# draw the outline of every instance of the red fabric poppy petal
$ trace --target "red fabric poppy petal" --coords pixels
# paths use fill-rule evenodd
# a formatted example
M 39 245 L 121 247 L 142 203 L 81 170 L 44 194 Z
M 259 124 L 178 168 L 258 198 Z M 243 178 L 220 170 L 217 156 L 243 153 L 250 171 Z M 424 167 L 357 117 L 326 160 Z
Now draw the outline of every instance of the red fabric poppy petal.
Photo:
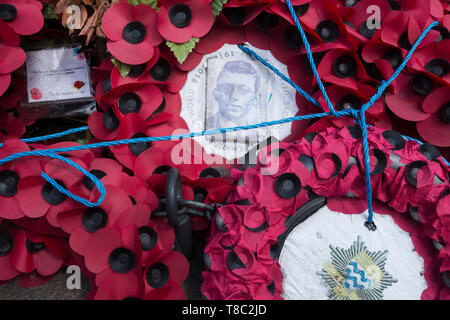
M 25 245 L 26 241 L 26 232 L 20 229 L 14 237 L 14 246 L 10 253 L 11 265 L 17 270 L 21 272 L 26 273 L 32 272 L 35 266 L 32 257 L 31 253 L 27 250 Z
M 167 153 L 160 149 L 156 147 L 155 148 L 151 148 L 145 151 L 139 155 L 135 162 L 134 171 L 136 176 L 143 181 L 147 181 L 148 178 L 153 174 L 154 170 L 160 166 L 166 165 L 170 166 L 170 162 L 167 156 Z
M 433 113 L 438 112 L 439 109 L 448 101 L 450 101 L 450 87 L 444 87 L 437 89 L 432 92 L 427 96 L 423 102 L 422 108 L 425 112 L 429 113 Z
M 108 9 L 104 14 L 102 20 L 101 28 L 104 33 L 108 39 L 115 41 L 122 39 L 122 33 L 125 26 L 129 23 L 133 21 L 132 10 L 132 6 L 126 1 L 122 1 L 115 4 Z
M 15 277 L 20 274 L 20 272 L 13 268 L 10 262 L 10 257 L 11 256 L 8 255 L 0 257 L 0 281 L 3 281 L 12 279 Z
M 13 47 L 2 44 L 0 44 L 0 74 L 6 74 L 11 72 L 17 69 L 24 64 L 26 59 L 26 55 L 22 48 L 17 47 Z
M 70 236 L 69 241 L 70 247 L 76 252 L 81 255 L 85 255 L 88 249 L 88 245 L 90 244 L 90 240 L 92 239 L 93 233 L 91 233 L 87 231 L 82 226 L 73 231 L 73 232 Z M 79 216 L 79 221 L 81 221 L 81 216 Z
M 112 159 L 104 158 L 97 158 L 92 161 L 89 170 L 99 170 L 103 171 L 107 173 L 117 172 L 121 172 L 123 167 L 120 163 Z
M 185 280 L 189 272 L 189 263 L 186 258 L 183 254 L 177 251 L 173 251 L 160 261 L 165 264 L 170 270 L 170 277 L 175 281 L 180 284 Z
M 83 206 L 81 204 L 70 198 L 67 198 L 66 200 L 61 203 L 60 204 L 51 206 L 48 211 L 45 217 L 49 224 L 53 226 L 58 228 L 60 227 L 58 219 L 58 215 L 61 213 L 64 213 L 72 210 L 81 206 Z M 74 188 L 69 189 L 73 193 L 76 189 Z
M 173 25 L 170 21 L 169 17 L 169 13 L 166 7 L 162 6 L 158 13 L 158 29 L 161 35 L 166 39 L 173 42 L 178 43 L 184 43 L 190 40 L 193 36 L 192 31 L 190 26 L 183 28 L 178 28 Z
M 142 118 L 146 119 L 160 106 L 163 101 L 163 95 L 161 91 L 157 86 L 153 85 L 146 85 L 139 89 L 134 92 L 139 96 L 143 103 L 141 109 L 139 113 Z
M 186 299 L 186 295 L 183 289 L 182 289 L 181 285 L 177 284 L 178 283 L 171 282 L 171 284 L 158 289 L 151 290 L 145 297 L 145 300 L 184 300 Z
M 437 146 L 444 147 L 450 147 L 450 125 L 442 120 L 441 115 L 438 113 L 431 115 L 427 120 L 416 122 L 417 129 L 420 135 L 425 141 Z
M 404 75 L 400 75 L 397 79 L 397 92 L 393 94 L 391 93 L 386 96 L 386 103 L 390 110 L 394 113 L 399 117 L 406 120 L 411 121 L 418 121 L 427 119 L 429 117 L 429 113 L 423 112 L 422 109 L 422 103 L 424 98 L 415 94 L 410 83 L 411 78 Z
M 68 233 L 72 233 L 81 226 L 81 219 L 83 214 L 85 210 L 85 208 L 78 208 L 80 209 L 76 209 L 68 211 L 63 212 L 57 215 L 56 215 L 55 219 L 60 227 L 66 232 Z
M 190 7 L 193 12 L 195 12 L 195 17 L 191 20 L 190 28 L 192 33 L 192 37 L 200 38 L 206 35 L 210 31 L 212 26 L 214 22 L 214 18 L 212 9 L 208 2 L 200 1 L 193 1 L 190 3 Z
M 110 253 L 116 248 L 121 247 L 120 231 L 110 228 L 104 228 L 97 231 L 90 242 L 88 248 L 86 249 L 85 262 L 86 266 L 89 271 L 94 273 L 98 273 L 102 271 L 108 267 L 108 261 Z
M 333 211 L 338 212 L 349 214 L 361 214 L 367 210 L 367 199 L 360 199 L 340 197 L 328 197 L 327 200 L 328 207 Z
M 36 33 L 41 30 L 44 24 L 44 18 L 40 10 L 36 6 L 32 5 L 24 4 L 26 5 L 16 5 L 18 12 L 17 16 L 13 20 L 7 23 L 20 35 L 30 35 Z
M 101 282 L 99 286 L 95 295 L 95 300 L 120 300 L 131 297 L 139 298 L 140 294 L 141 287 L 141 283 L 140 279 L 137 274 L 133 272 L 129 272 L 125 274 L 119 274 L 115 273 L 110 277 Z
M 45 164 L 44 170 L 50 177 L 56 180 L 61 180 L 65 185 L 68 188 L 72 186 L 76 183 L 81 180 L 85 177 L 84 173 L 69 165 L 59 160 L 55 159 L 52 159 Z M 69 159 L 76 163 L 84 169 L 86 170 L 87 168 L 86 164 L 82 161 L 76 158 Z
M 7 74 L 0 74 L 0 95 L 1 95 L 8 89 L 11 82 L 11 74 L 9 73 L 5 73 Z
M 101 206 L 108 214 L 108 222 L 113 223 L 122 212 L 133 205 L 127 193 L 123 190 L 117 187 L 109 185 L 105 187 L 106 193 L 105 199 L 101 205 Z
M 145 40 L 152 45 L 156 46 L 162 42 L 163 38 L 158 31 L 157 26 L 157 18 L 158 14 L 155 9 L 154 9 L 148 5 L 140 4 L 132 8 L 132 14 L 135 20 L 141 22 L 146 28 L 146 33 Z
M 203 58 L 203 55 L 196 52 L 197 51 L 192 51 L 188 56 L 185 61 L 181 64 L 177 61 L 176 60 L 176 65 L 180 70 L 188 72 L 196 68 L 201 62 Z
M 89 129 L 94 136 L 95 137 L 101 140 L 113 140 L 117 134 L 117 130 L 111 131 L 106 128 L 104 124 L 104 113 L 99 112 L 95 112 L 90 115 L 88 119 L 88 123 Z
M 147 41 L 143 41 L 137 44 L 131 44 L 122 39 L 116 41 L 107 41 L 107 47 L 113 56 L 124 63 L 133 65 L 142 64 L 147 62 L 153 57 L 154 51 L 154 46 Z
M 125 228 L 127 226 L 133 224 L 139 227 L 146 225 L 150 217 L 151 212 L 148 206 L 143 204 L 136 204 L 123 212 L 114 223 L 114 227 L 120 230 Z
M 0 217 L 7 219 L 19 219 L 25 216 L 24 215 L 24 214 L 19 206 L 18 202 L 17 201 L 14 197 L 4 197 L 0 196 Z
M 33 254 L 33 258 L 36 270 L 40 275 L 45 276 L 49 276 L 57 272 L 61 267 L 63 263 L 62 259 L 56 256 L 46 249 L 45 249 Z
M 40 177 L 31 176 L 20 180 L 18 183 L 18 192 L 15 196 L 18 201 L 19 205 L 27 217 L 38 218 L 44 216 L 46 212 L 47 212 L 51 205 L 45 201 L 42 195 L 42 188 L 46 181 Z

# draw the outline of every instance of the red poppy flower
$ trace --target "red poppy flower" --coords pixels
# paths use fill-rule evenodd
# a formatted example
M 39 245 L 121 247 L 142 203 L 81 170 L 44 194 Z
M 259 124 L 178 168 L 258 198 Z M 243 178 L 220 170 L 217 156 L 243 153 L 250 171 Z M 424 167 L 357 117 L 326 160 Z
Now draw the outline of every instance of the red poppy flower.
M 133 206 L 131 200 L 126 192 L 116 187 L 109 185 L 105 187 L 106 191 L 106 195 L 105 199 L 100 206 L 93 208 L 81 208 L 69 211 L 61 212 L 57 215 L 56 219 L 63 230 L 71 234 L 69 242 L 73 250 L 81 255 L 85 255 L 93 238 L 98 232 L 104 228 L 109 228 L 113 227 L 120 215 L 125 214 L 139 220 L 139 217 L 144 217 L 140 220 L 148 221 L 150 214 L 149 208 L 144 205 L 139 205 Z
M 142 119 L 147 120 L 154 114 L 163 103 L 163 95 L 161 91 L 157 86 L 150 84 L 139 84 L 135 83 L 133 84 L 123 85 L 115 88 L 102 97 L 101 101 L 108 104 L 114 104 L 116 113 L 121 119 L 125 114 L 133 113 L 139 115 Z
M 8 87 L 10 83 L 10 77 L 9 73 L 19 68 L 25 62 L 26 58 L 25 52 L 19 47 L 20 43 L 20 38 L 15 32 L 7 23 L 0 19 L 0 38 L 1 42 L 0 47 L 0 91 L 1 93 L 5 92 Z
M 386 97 L 386 104 L 393 113 L 399 117 L 408 121 L 416 122 L 417 129 L 422 138 L 433 145 L 446 147 L 450 146 L 450 120 L 449 113 L 450 107 L 448 98 L 450 92 L 448 86 L 442 86 L 423 73 L 419 73 L 410 75 L 402 73 L 398 76 L 396 92 L 390 91 Z
M 81 172 L 70 166 L 68 166 L 56 159 L 40 162 L 35 159 L 28 159 L 24 159 L 16 160 L 9 164 L 13 170 L 6 170 L 3 179 L 9 183 L 5 185 L 4 197 L 9 197 L 13 197 L 17 202 L 24 215 L 29 217 L 38 218 L 43 216 L 50 211 L 57 211 L 66 210 L 78 206 L 79 204 L 58 191 L 53 186 L 40 176 L 42 167 L 45 172 L 59 183 L 69 189 L 76 183 L 85 177 Z M 70 159 L 85 168 L 87 167 L 83 160 L 76 158 Z M 7 201 L 12 205 L 12 198 Z M 16 211 L 11 211 L 19 215 Z
M 213 27 L 209 33 L 205 37 L 201 38 L 194 49 L 198 53 L 202 54 L 206 54 L 214 52 L 220 49 L 225 43 L 232 44 L 241 44 L 245 42 L 245 36 L 243 27 L 237 27 L 229 26 L 225 21 L 224 23 L 225 18 L 221 15 L 219 15 Z
M 142 81 L 151 83 L 164 87 L 169 91 L 173 93 L 178 93 L 183 87 L 187 79 L 188 74 L 175 66 L 175 60 L 168 58 L 168 55 L 161 51 L 161 55 L 157 62 L 150 68 L 149 72 L 144 74 L 139 80 Z
M 24 213 L 19 205 L 20 205 L 20 200 L 18 197 L 19 188 L 18 187 L 19 182 L 27 177 L 40 175 L 41 167 L 38 160 L 29 158 L 22 158 L 1 166 L 0 173 L 1 188 L 0 189 L 0 205 L 3 209 L 0 215 L 4 218 L 11 219 L 17 219 L 23 217 Z M 4 141 L 2 149 L 0 147 L 0 159 L 18 152 L 23 152 L 30 151 L 29 147 L 22 141 L 13 139 Z
M 127 286 L 138 292 L 140 285 L 140 281 L 136 281 L 136 276 L 140 279 L 141 271 L 141 253 L 142 249 L 139 237 L 138 229 L 136 225 L 132 224 L 125 227 L 121 230 L 114 228 L 106 227 L 99 230 L 91 237 L 91 241 L 85 248 L 85 264 L 88 270 L 96 275 L 96 283 L 99 288 L 105 281 L 107 282 L 114 277 L 123 278 L 128 279 Z M 125 290 L 123 288 L 118 290 Z
M 245 37 L 248 42 L 252 45 L 260 49 L 269 50 L 270 48 L 269 44 L 273 35 L 270 31 L 279 26 L 282 22 L 281 18 L 278 15 L 263 11 L 254 19 L 246 25 L 245 32 Z
M 33 100 L 40 100 L 42 98 L 42 94 L 38 88 L 32 88 L 31 90 L 30 88 L 30 93 Z
M 130 70 L 126 77 L 122 77 L 117 67 L 114 67 L 109 75 L 109 90 L 105 90 L 104 93 L 107 93 L 107 91 L 111 90 L 123 85 L 138 83 L 146 83 L 149 81 L 147 75 L 151 68 L 159 61 L 160 55 L 160 51 L 158 47 L 155 47 L 154 53 L 152 57 L 148 62 L 141 64 L 136 65 L 132 65 Z M 102 95 L 97 95 L 98 97 L 102 97 Z
M 8 110 L 13 108 L 22 100 L 25 95 L 26 91 L 26 85 L 24 77 L 17 73 L 12 73 L 11 76 L 12 80 L 11 83 L 7 89 L 0 97 L 0 106 L 4 109 Z
M 159 147 L 167 151 L 175 144 L 171 141 L 162 141 L 160 142 L 154 142 L 132 143 L 133 144 L 114 146 L 110 147 L 116 158 L 125 166 L 131 169 L 133 169 L 137 157 L 146 150 L 155 147 Z M 160 130 L 149 128 L 143 119 L 136 114 L 128 114 L 122 119 L 118 129 L 116 138 L 117 140 L 158 136 L 162 134 Z M 169 132 L 173 132 L 174 128 Z M 157 126 L 152 128 L 157 128 Z
M 213 25 L 214 19 L 213 12 L 210 4 L 211 0 L 164 0 L 160 2 L 160 9 L 158 13 L 158 30 L 165 39 L 177 43 L 184 43 L 188 41 L 193 37 L 200 38 L 207 34 Z
M 157 13 L 152 7 L 142 4 L 135 6 L 130 5 L 127 1 L 121 1 L 111 6 L 104 14 L 102 20 L 102 30 L 108 39 L 107 47 L 113 56 L 124 63 L 135 65 L 145 63 L 153 57 L 155 47 L 163 40 L 157 30 Z
M 0 274 L 0 281 L 4 281 L 12 279 L 19 275 L 21 272 L 17 270 L 12 266 L 11 259 L 11 252 L 15 244 L 14 239 L 14 233 L 10 230 L 7 230 L 0 232 Z
M 51 247 L 54 246 L 58 246 L 63 247 L 67 245 L 64 240 L 60 239 L 45 237 L 38 234 L 20 229 L 16 229 L 11 231 L 14 235 L 14 245 L 10 253 L 11 265 L 17 270 L 24 273 L 29 273 L 35 270 L 42 276 L 48 276 L 57 272 L 63 266 L 63 259 L 55 254 Z
M 340 49 L 333 50 L 330 50 L 322 59 L 317 68 L 317 70 L 321 77 L 321 81 L 326 81 L 335 84 L 357 90 L 357 81 L 360 80 L 367 79 L 367 74 L 356 52 Z M 314 78 L 314 84 L 316 81 Z
M 17 117 L 13 114 L 16 109 L 13 109 L 12 112 L 7 112 L 4 110 L 0 110 L 0 140 L 4 140 L 6 138 L 17 138 L 22 137 L 26 130 L 25 123 L 22 119 Z M 15 106 L 19 108 L 19 105 Z
M 81 89 L 85 84 L 85 83 L 81 81 L 77 81 L 74 83 L 74 87 L 77 89 Z
M 89 164 L 88 171 L 95 176 L 100 180 L 111 174 L 118 173 L 122 172 L 123 167 L 120 163 L 112 159 L 104 158 L 96 158 Z M 72 192 L 80 196 L 88 198 L 98 198 L 91 193 L 94 189 L 96 190 L 94 183 L 88 178 L 84 176 L 83 180 L 78 183 L 72 188 Z
M 0 0 L 1 19 L 4 21 L 20 35 L 30 35 L 39 32 L 44 24 L 44 19 L 42 13 L 42 3 L 35 0 Z
M 236 0 L 232 0 L 227 2 L 224 6 L 222 13 L 225 17 L 229 25 L 236 27 L 239 26 L 243 26 L 247 24 L 255 18 L 259 14 L 265 9 L 269 6 L 272 1 L 264 1 L 252 2 Z
M 189 264 L 186 258 L 180 252 L 176 251 L 162 250 L 150 256 L 145 262 L 146 268 L 143 275 L 144 279 L 146 299 L 155 300 L 179 300 L 187 298 L 181 286 L 181 285 L 188 275 L 189 271 Z

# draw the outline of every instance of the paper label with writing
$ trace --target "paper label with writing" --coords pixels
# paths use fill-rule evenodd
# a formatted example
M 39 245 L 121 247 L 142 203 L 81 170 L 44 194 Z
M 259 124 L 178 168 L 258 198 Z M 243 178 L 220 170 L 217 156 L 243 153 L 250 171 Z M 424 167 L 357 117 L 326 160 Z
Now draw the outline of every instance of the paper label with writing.
M 78 48 L 69 48 L 63 47 L 32 51 L 27 52 L 26 68 L 27 70 L 27 81 L 28 103 L 37 103 L 53 101 L 88 98 L 92 97 L 88 65 L 83 53 L 78 53 Z

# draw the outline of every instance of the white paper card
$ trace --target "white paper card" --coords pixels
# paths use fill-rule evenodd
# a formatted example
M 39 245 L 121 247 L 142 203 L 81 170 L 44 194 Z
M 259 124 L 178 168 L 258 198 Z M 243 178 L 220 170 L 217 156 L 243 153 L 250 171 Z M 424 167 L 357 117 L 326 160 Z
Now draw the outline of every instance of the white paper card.
M 83 53 L 78 53 L 79 47 L 75 48 L 54 48 L 27 52 L 26 69 L 27 67 L 27 81 L 28 103 L 37 103 L 53 101 L 88 98 L 92 97 L 88 65 Z

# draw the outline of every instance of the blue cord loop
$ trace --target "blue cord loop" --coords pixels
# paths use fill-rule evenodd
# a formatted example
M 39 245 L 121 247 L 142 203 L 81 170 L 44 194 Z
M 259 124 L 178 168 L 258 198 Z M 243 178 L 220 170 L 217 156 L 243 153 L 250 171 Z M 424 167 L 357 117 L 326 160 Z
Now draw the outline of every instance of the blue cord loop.
M 426 35 L 439 22 L 434 22 L 426 28 L 416 41 L 401 64 L 387 81 L 382 81 L 375 95 L 370 98 L 359 110 L 351 109 L 336 111 L 333 106 L 326 92 L 315 65 L 309 43 L 296 15 L 290 0 L 285 0 L 294 21 L 300 33 L 313 74 L 330 111 L 313 114 L 298 116 L 250 125 L 193 132 L 186 134 L 155 137 L 149 137 L 109 141 L 79 146 L 30 151 L 13 154 L 0 160 L 0 166 L 10 161 L 29 156 L 44 156 L 60 160 L 72 166 L 81 172 L 94 182 L 101 195 L 99 199 L 94 203 L 73 194 L 59 184 L 45 173 L 41 173 L 42 177 L 60 192 L 83 204 L 88 207 L 97 207 L 103 202 L 106 192 L 102 183 L 93 175 L 73 161 L 56 154 L 60 153 L 121 145 L 142 142 L 154 142 L 185 139 L 208 135 L 221 134 L 270 126 L 297 121 L 331 116 L 335 117 L 348 116 L 353 117 L 362 130 L 362 145 L 364 157 L 366 188 L 369 215 L 365 226 L 370 230 L 377 230 L 373 220 L 372 191 L 371 182 L 368 134 L 365 113 L 381 96 L 384 91 L 403 69 L 420 43 Z M 300 94 L 307 100 L 316 106 L 322 108 L 319 103 L 290 79 L 250 49 L 244 45 L 239 45 L 239 48 L 271 70 L 283 80 L 290 84 Z M 24 142 L 33 142 L 62 137 L 69 134 L 88 130 L 88 127 L 81 127 L 59 133 L 33 138 L 23 139 Z M 422 142 L 405 136 L 406 139 L 417 141 L 420 145 Z M 450 164 L 444 159 L 447 165 Z

